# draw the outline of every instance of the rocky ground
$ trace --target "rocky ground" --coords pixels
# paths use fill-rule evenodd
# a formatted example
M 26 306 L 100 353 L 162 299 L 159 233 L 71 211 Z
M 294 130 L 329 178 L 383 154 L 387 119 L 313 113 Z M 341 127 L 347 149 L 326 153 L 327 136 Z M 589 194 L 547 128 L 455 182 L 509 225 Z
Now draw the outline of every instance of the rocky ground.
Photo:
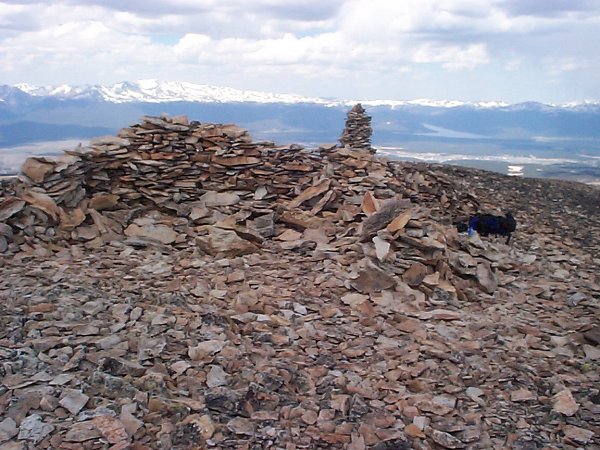
M 447 166 L 390 162 L 363 150 L 325 146 L 314 152 L 251 142 L 240 129 L 191 125 L 184 119 L 149 118 L 139 126 L 122 131 L 120 140 L 97 140 L 92 152 L 74 152 L 59 163 L 31 159 L 17 184 L 5 185 L 0 198 L 0 234 L 4 239 L 0 267 L 0 449 L 315 449 L 600 449 L 600 202 L 599 190 L 577 183 L 511 178 L 487 172 Z M 510 246 L 502 239 L 458 234 L 452 223 L 478 211 L 498 213 L 511 209 L 519 224 Z

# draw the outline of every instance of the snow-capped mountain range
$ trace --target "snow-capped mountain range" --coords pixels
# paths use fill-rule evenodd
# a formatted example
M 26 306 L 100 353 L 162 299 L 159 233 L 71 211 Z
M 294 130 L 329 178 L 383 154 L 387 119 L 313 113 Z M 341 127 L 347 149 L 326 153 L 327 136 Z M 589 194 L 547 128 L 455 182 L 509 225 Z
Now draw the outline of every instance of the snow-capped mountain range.
M 287 94 L 277 94 L 265 92 L 242 90 L 226 87 L 220 87 L 182 82 L 162 82 L 151 79 L 131 82 L 126 81 L 107 86 L 97 85 L 71 86 L 66 85 L 54 86 L 35 86 L 27 84 L 19 84 L 14 87 L 30 95 L 37 96 L 45 96 L 69 99 L 86 99 L 116 103 L 139 102 L 157 103 L 182 101 L 191 102 L 218 102 L 223 103 L 244 102 L 267 103 L 326 103 L 320 98 L 310 98 Z
M 101 101 L 115 103 L 141 102 L 146 103 L 184 102 L 229 103 L 252 102 L 250 103 L 314 104 L 329 106 L 347 106 L 360 102 L 364 105 L 374 107 L 381 106 L 396 107 L 417 106 L 437 108 L 449 108 L 469 106 L 476 108 L 520 108 L 534 106 L 556 108 L 575 109 L 600 106 L 600 101 L 573 102 L 557 105 L 532 102 L 515 104 L 499 101 L 468 102 L 453 100 L 435 100 L 425 99 L 403 100 L 331 99 L 315 97 L 307 97 L 291 94 L 280 94 L 261 91 L 241 90 L 228 87 L 221 87 L 183 82 L 148 80 L 126 81 L 106 86 L 96 85 L 71 86 L 67 85 L 51 86 L 38 86 L 22 83 L 13 87 L 26 94 L 36 97 L 50 97 L 58 99 Z M 3 101 L 2 89 L 0 91 L 0 101 Z
M 182 82 L 164 82 L 153 79 L 107 85 L 67 86 L 0 85 L 0 173 L 16 173 L 24 158 L 31 154 L 43 155 L 54 154 L 62 148 L 103 135 L 115 135 L 124 125 L 137 123 L 142 115 L 186 115 L 192 120 L 213 123 L 234 123 L 248 130 L 254 139 L 314 146 L 338 141 L 348 111 L 359 100 L 372 118 L 372 143 L 384 153 L 399 157 L 415 154 L 417 158 L 440 161 L 472 159 L 494 170 L 506 171 L 506 165 L 525 167 L 524 161 L 535 161 L 539 168 L 542 160 L 553 170 L 529 171 L 530 175 L 562 176 L 600 179 L 600 102 L 594 101 L 554 105 L 531 102 L 511 104 L 499 101 L 481 102 L 418 99 L 404 100 L 336 99 L 243 90 Z

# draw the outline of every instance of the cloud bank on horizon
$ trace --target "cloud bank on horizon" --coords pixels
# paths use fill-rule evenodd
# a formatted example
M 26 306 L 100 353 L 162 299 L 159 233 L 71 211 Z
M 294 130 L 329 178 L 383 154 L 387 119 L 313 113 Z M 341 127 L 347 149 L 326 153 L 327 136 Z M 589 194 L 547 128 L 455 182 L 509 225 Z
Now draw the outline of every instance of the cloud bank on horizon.
M 600 34 L 600 0 L 343 0 L 57 0 L 0 0 L 0 84 L 104 84 L 127 80 L 153 78 L 320 97 L 399 100 L 412 98 L 561 102 L 600 99 L 600 52 L 596 49 Z

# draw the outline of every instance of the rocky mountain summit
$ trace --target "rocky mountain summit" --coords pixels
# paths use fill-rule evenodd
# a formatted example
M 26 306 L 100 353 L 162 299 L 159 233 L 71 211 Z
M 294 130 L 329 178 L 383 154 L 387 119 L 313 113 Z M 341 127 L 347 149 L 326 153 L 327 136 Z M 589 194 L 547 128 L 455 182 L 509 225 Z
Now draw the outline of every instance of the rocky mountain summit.
M 445 166 L 406 163 L 379 158 L 365 142 L 323 145 L 314 150 L 255 141 L 238 126 L 191 122 L 183 117 L 147 117 L 113 137 L 99 138 L 56 159 L 30 158 L 16 181 L 3 184 L 0 201 L 0 450 L 27 449 L 445 449 L 600 449 L 600 219 L 599 190 L 575 183 L 510 178 L 482 171 Z M 459 234 L 453 223 L 479 211 L 498 213 L 512 210 L 519 225 L 510 247 L 501 240 Z

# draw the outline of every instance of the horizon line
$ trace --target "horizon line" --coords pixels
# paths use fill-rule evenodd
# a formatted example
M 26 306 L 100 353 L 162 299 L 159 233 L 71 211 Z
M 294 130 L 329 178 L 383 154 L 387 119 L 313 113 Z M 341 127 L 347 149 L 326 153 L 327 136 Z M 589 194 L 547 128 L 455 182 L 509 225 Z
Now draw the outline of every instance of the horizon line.
M 185 84 L 193 86 L 216 89 L 226 89 L 249 94 L 265 94 L 280 97 L 289 97 L 307 103 L 320 103 L 330 105 L 334 104 L 345 105 L 360 103 L 371 106 L 400 106 L 409 105 L 437 107 L 473 106 L 490 107 L 506 107 L 532 103 L 553 107 L 600 106 L 600 99 L 573 100 L 562 102 L 549 102 L 538 100 L 524 100 L 511 102 L 497 99 L 475 100 L 440 99 L 424 97 L 409 98 L 400 100 L 379 98 L 366 98 L 358 99 L 331 97 L 311 96 L 287 92 L 278 92 L 250 89 L 244 89 L 228 86 L 223 86 L 178 80 L 165 80 L 153 78 L 144 78 L 135 80 L 123 80 L 108 84 L 96 83 L 72 84 L 63 83 L 59 84 L 36 84 L 24 82 L 4 86 L 16 88 L 29 95 L 36 96 L 48 96 L 61 97 L 60 93 L 54 94 L 40 94 L 22 89 L 27 87 L 39 89 L 54 90 L 64 87 L 72 89 L 83 88 L 113 88 L 120 84 L 137 84 L 141 89 L 151 89 L 150 87 L 144 88 L 143 84 L 150 82 L 160 85 L 173 84 Z M 168 99 L 161 102 L 168 102 Z

